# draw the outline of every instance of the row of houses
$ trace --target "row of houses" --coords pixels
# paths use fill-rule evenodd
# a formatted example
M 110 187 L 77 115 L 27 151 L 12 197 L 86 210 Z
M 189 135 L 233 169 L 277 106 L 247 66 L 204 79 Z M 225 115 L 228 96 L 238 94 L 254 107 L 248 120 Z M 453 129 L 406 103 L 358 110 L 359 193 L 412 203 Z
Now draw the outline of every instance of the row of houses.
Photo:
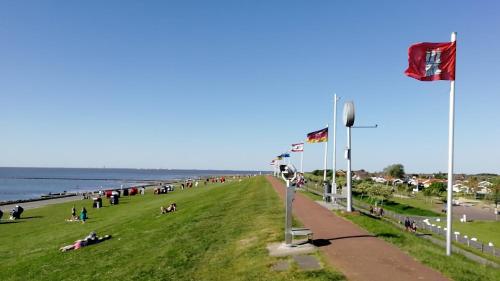
M 445 179 L 429 178 L 407 177 L 403 179 L 396 178 L 380 175 L 373 176 L 369 173 L 364 170 L 353 171 L 353 180 L 364 180 L 369 178 L 373 181 L 377 183 L 394 185 L 407 184 L 410 186 L 414 186 L 413 191 L 418 192 L 428 187 L 433 183 L 439 182 L 447 184 L 447 180 Z M 453 187 L 454 192 L 472 193 L 474 190 L 470 187 L 468 185 L 469 182 L 463 177 L 456 177 L 460 179 L 455 180 Z M 476 194 L 482 194 L 486 195 L 491 193 L 493 184 L 488 181 L 482 181 L 478 183 L 476 190 Z

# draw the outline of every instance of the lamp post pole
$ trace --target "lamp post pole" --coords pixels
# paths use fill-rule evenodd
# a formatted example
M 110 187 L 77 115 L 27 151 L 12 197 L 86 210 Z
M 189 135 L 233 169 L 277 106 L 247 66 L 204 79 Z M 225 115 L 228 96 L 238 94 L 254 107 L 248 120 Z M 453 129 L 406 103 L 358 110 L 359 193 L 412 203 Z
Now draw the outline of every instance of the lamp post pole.
M 332 173 L 333 171 L 332 178 L 332 193 L 335 194 L 337 193 L 336 176 L 336 126 L 337 120 L 336 122 L 337 114 L 337 102 L 340 98 L 335 94 L 334 95 L 334 101 L 333 122 L 333 147 L 332 168 Z

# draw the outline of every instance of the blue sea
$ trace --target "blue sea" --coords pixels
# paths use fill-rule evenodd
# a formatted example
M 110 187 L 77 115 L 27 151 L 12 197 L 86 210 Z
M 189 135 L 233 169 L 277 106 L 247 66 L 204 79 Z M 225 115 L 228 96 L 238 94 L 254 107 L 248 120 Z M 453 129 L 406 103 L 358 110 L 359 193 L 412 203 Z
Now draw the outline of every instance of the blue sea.
M 11 200 L 39 198 L 43 194 L 64 192 L 77 192 L 92 191 L 107 188 L 118 188 L 122 185 L 125 187 L 144 183 L 149 180 L 161 180 L 170 181 L 209 176 L 228 175 L 245 175 L 259 173 L 254 171 L 236 171 L 214 170 L 177 170 L 155 169 L 119 169 L 105 168 L 101 169 L 73 168 L 22 168 L 0 167 L 0 202 Z

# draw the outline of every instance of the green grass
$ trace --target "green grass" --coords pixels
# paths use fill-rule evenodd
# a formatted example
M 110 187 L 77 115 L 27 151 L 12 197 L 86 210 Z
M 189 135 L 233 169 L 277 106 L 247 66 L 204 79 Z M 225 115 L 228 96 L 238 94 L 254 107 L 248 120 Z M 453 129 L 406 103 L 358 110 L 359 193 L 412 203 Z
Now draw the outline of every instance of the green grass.
M 343 214 L 345 218 L 350 220 L 377 236 L 397 246 L 421 262 L 441 272 L 450 278 L 456 281 L 484 281 L 482 280 L 496 281 L 500 280 L 500 270 L 489 266 L 481 265 L 457 254 L 447 257 L 443 248 L 436 245 L 426 240 L 409 233 L 403 231 L 390 223 L 363 215 Z
M 434 217 L 441 216 L 441 214 L 435 212 L 427 209 L 423 209 L 418 207 L 406 204 L 396 202 L 394 199 L 384 201 L 383 206 L 384 210 L 389 210 L 400 214 L 414 216 L 419 216 Z M 373 200 L 365 196 L 362 198 L 359 196 L 355 196 L 355 200 L 356 199 L 369 204 L 374 204 Z
M 221 184 L 175 192 L 167 195 L 151 195 L 121 198 L 120 205 L 92 210 L 90 201 L 79 201 L 74 203 L 79 210 L 84 205 L 89 211 L 89 219 L 86 224 L 65 222 L 73 203 L 66 203 L 25 211 L 24 218 L 15 223 L 0 223 L 0 280 L 235 280 L 344 280 L 343 276 L 330 268 L 302 273 L 296 269 L 285 272 L 274 272 L 269 267 L 279 259 L 267 256 L 266 243 L 283 240 L 283 205 L 270 185 L 262 176 L 238 182 Z M 85 236 L 94 229 L 99 235 L 110 234 L 113 238 L 102 243 L 66 253 L 58 252 L 59 248 Z M 177 212 L 159 216 L 159 207 L 175 201 L 179 207 Z
M 500 248 L 500 222 L 496 221 L 477 221 L 462 223 L 458 220 L 454 220 L 452 227 L 453 232 L 457 231 L 461 233 L 462 236 L 466 235 L 471 238 L 476 237 L 480 241 L 486 244 L 491 241 L 498 248 Z M 445 227 L 446 221 L 436 222 L 433 219 L 431 223 Z
M 419 193 L 416 197 L 406 198 L 393 197 L 391 200 L 400 204 L 405 205 L 411 206 L 417 208 L 425 210 L 435 211 L 439 211 L 442 207 L 442 203 L 439 199 L 435 199 L 431 200 L 427 198 L 426 198 Z
M 316 194 L 311 192 L 300 190 L 299 192 L 301 193 L 309 198 L 314 201 L 319 201 L 317 200 L 321 201 L 323 200 L 322 196 Z

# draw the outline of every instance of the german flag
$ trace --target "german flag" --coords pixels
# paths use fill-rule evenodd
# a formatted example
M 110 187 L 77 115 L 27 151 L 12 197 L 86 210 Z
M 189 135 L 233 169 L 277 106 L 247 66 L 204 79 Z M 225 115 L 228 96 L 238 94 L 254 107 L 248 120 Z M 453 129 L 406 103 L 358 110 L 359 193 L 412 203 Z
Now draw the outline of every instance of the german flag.
M 317 131 L 312 132 L 307 134 L 307 137 L 306 142 L 311 143 L 315 143 L 324 142 L 328 141 L 328 127 Z

